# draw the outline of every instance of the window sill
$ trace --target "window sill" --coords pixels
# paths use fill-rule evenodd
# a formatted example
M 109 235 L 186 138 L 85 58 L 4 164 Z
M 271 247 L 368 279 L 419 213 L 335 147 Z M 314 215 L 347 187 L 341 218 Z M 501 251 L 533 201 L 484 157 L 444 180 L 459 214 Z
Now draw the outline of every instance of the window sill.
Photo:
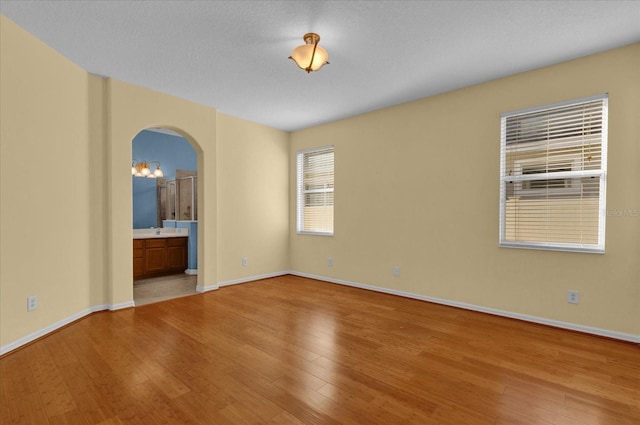
M 526 249 L 552 251 L 598 254 L 605 254 L 604 247 L 596 246 L 589 246 L 574 244 L 551 244 L 547 243 L 521 242 L 500 242 L 498 247 L 505 248 L 511 248 Z
M 300 235 L 306 235 L 325 236 L 332 236 L 335 234 L 332 232 L 323 232 L 303 231 L 297 231 L 297 234 Z

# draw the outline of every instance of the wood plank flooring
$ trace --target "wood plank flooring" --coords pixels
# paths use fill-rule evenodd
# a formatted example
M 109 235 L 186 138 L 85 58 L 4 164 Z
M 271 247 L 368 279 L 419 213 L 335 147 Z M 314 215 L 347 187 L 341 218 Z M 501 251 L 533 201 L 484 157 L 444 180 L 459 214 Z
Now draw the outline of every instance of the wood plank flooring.
M 0 359 L 0 423 L 8 425 L 35 424 L 42 425 L 219 424 L 382 424 L 638 425 L 640 421 L 640 349 L 638 345 L 292 276 L 286 276 L 222 288 L 220 290 L 119 311 L 96 313 Z

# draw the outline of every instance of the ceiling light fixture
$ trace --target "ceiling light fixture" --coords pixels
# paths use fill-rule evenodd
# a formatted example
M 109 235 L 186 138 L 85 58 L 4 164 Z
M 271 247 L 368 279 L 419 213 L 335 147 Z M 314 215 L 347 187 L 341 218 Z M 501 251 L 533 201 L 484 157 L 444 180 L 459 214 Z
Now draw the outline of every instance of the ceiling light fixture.
M 165 176 L 160 168 L 160 163 L 157 161 L 142 161 L 132 160 L 132 176 L 137 177 L 156 178 Z M 148 164 L 156 164 L 156 168 L 152 174 Z
M 328 54 L 326 50 L 318 46 L 320 35 L 313 33 L 306 33 L 303 38 L 306 44 L 296 47 L 289 58 L 290 59 L 294 60 L 298 67 L 304 70 L 308 73 L 319 70 L 323 66 L 328 63 Z

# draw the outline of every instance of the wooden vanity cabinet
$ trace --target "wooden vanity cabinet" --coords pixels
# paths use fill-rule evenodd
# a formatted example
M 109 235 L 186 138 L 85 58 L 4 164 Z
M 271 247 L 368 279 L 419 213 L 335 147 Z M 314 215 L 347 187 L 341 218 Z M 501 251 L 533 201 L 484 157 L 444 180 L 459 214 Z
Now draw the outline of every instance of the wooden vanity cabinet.
M 167 256 L 166 254 L 167 267 L 172 270 L 178 270 L 183 271 L 187 268 L 188 264 L 187 245 L 187 238 L 169 238 L 167 241 Z
M 144 254 L 145 246 L 145 239 L 133 239 L 133 275 L 134 279 L 138 278 L 144 275 L 145 269 L 145 258 Z
M 163 273 L 167 268 L 167 239 L 147 239 L 145 242 L 145 270 L 146 274 Z
M 133 276 L 134 280 L 157 276 L 184 272 L 187 267 L 188 256 L 187 237 L 174 237 L 170 238 L 133 239 Z

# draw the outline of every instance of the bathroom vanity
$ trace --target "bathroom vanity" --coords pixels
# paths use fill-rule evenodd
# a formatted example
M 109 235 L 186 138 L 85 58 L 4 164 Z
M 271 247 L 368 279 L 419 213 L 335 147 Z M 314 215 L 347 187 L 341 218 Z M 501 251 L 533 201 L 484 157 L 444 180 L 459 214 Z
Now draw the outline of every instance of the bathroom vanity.
M 188 263 L 188 233 L 187 229 L 177 229 L 134 229 L 133 238 L 133 278 L 135 280 L 164 275 L 183 273 L 187 269 Z

